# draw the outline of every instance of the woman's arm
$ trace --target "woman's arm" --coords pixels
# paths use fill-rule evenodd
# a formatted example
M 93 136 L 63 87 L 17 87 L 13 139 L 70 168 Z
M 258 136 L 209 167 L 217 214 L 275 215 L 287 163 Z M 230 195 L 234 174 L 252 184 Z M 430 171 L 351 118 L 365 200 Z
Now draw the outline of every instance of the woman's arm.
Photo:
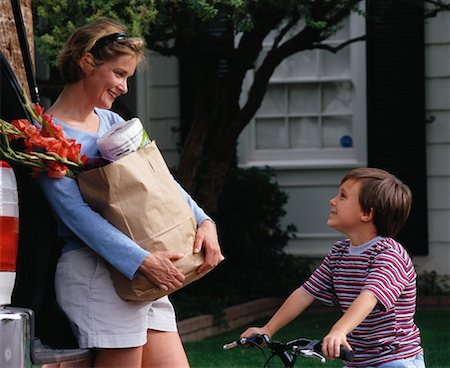
M 197 223 L 199 226 L 206 220 L 211 220 L 211 219 L 204 211 L 193 199 L 184 189 L 177 181 L 175 181 L 176 185 L 191 208 L 196 219 Z
M 67 177 L 56 179 L 49 178 L 44 175 L 40 175 L 39 182 L 52 208 L 64 225 L 84 243 L 107 261 L 114 267 L 130 279 L 134 278 L 138 270 L 142 271 L 154 284 L 164 290 L 173 289 L 180 286 L 184 276 L 171 262 L 184 256 L 174 252 L 156 252 L 150 253 L 142 248 L 130 238 L 124 234 L 91 208 L 83 199 L 76 181 Z
M 132 279 L 143 261 L 150 253 L 143 249 L 130 238 L 124 234 L 91 208 L 83 199 L 75 180 L 67 177 L 56 179 L 50 178 L 45 175 L 41 175 L 38 180 L 41 187 L 47 199 L 53 210 L 67 229 L 63 231 L 69 230 L 81 240 L 84 244 L 88 246 L 105 259 L 128 278 Z M 70 234 L 66 234 L 70 240 Z
M 215 224 L 212 220 L 182 187 L 179 183 L 176 182 L 179 189 L 192 209 L 198 225 L 198 227 L 194 244 L 194 253 L 199 253 L 203 248 L 205 252 L 205 257 L 204 261 L 197 269 L 197 273 L 201 274 L 215 268 L 220 262 L 224 260 L 224 256 L 222 255 L 218 239 L 217 229 Z

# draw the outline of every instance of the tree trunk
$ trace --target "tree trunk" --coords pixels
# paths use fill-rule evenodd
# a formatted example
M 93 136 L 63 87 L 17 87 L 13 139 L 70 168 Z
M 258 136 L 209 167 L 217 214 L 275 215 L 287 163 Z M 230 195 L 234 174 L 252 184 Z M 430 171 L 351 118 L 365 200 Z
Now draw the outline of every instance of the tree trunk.
M 225 176 L 233 163 L 236 152 L 236 142 L 237 138 L 233 139 L 230 135 L 221 140 L 220 144 L 214 148 L 204 170 L 204 177 L 208 179 L 203 181 L 202 185 L 197 194 L 198 201 L 211 213 L 218 213 L 218 200 L 223 187 Z
M 183 149 L 177 173 L 177 177 L 183 185 L 199 202 L 208 212 L 213 213 L 217 211 L 218 198 L 222 188 L 224 176 L 234 159 L 238 135 L 232 133 L 230 125 L 237 108 L 229 105 L 217 102 L 220 97 L 210 98 L 204 94 L 199 100 L 199 104 L 206 106 L 220 106 L 220 108 L 213 111 L 205 107 L 201 114 L 196 114 L 196 118 L 193 122 L 183 146 Z
M 185 89 L 182 93 L 182 114 L 185 120 L 183 121 L 184 137 L 182 152 L 177 172 L 177 178 L 182 184 L 208 212 L 213 213 L 217 211 L 217 202 L 222 188 L 224 176 L 235 156 L 236 142 L 241 130 L 237 130 L 234 122 L 240 111 L 239 100 L 242 82 L 246 72 L 245 68 L 228 66 L 229 70 L 220 63 L 218 58 L 211 58 L 211 55 L 206 56 L 197 53 L 181 61 L 182 68 L 181 73 L 184 82 L 181 87 Z M 221 64 L 221 68 L 216 67 Z
M 0 49 L 9 62 L 22 86 L 29 96 L 29 91 L 28 84 L 23 62 L 21 50 L 17 33 L 11 2 L 10 0 L 0 0 Z M 33 20 L 32 13 L 31 0 L 22 0 L 21 3 L 22 14 L 25 26 L 29 46 L 33 62 L 34 60 Z

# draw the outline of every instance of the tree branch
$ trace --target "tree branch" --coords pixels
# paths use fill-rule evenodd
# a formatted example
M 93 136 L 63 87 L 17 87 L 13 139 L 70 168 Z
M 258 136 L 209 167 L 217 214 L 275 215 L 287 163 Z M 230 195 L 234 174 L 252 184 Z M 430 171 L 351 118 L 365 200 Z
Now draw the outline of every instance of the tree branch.
M 260 66 L 255 72 L 253 82 L 250 88 L 246 102 L 231 124 L 231 128 L 240 132 L 248 123 L 254 115 L 260 106 L 264 97 L 268 83 L 276 67 L 285 59 L 295 53 L 304 50 L 309 49 L 311 44 L 320 37 L 320 30 L 310 28 L 306 27 L 296 35 L 276 49 L 269 51 Z
M 293 27 L 298 23 L 300 19 L 300 15 L 298 14 L 292 18 L 291 19 L 280 31 L 280 32 L 275 39 L 272 46 L 272 50 L 277 48 L 279 44 L 284 37 L 287 33 Z
M 266 56 L 254 76 L 254 80 L 248 94 L 248 99 L 232 123 L 233 128 L 241 131 L 252 118 L 260 106 L 264 97 L 268 83 L 276 67 L 289 56 L 306 49 L 326 49 L 330 51 L 335 52 L 352 43 L 364 40 L 366 36 L 350 39 L 340 45 L 334 47 L 316 42 L 323 42 L 323 29 L 319 29 L 306 26 L 295 35 L 278 47 L 273 46 L 271 50 Z M 348 8 L 338 9 L 327 21 L 327 28 L 333 27 L 340 22 L 351 13 L 354 8 L 361 0 L 354 0 L 349 1 Z M 276 39 L 277 44 L 282 40 L 281 33 Z M 287 33 L 289 24 L 281 31 Z M 328 8 L 327 11 L 332 12 L 333 8 Z M 314 11 L 318 11 L 317 7 Z
M 366 34 L 362 36 L 350 39 L 342 43 L 337 46 L 333 46 L 321 43 L 312 45 L 313 46 L 309 49 L 322 49 L 335 53 L 342 49 L 350 44 L 361 41 L 365 41 L 367 38 Z
M 429 12 L 425 12 L 424 17 L 425 18 L 429 18 L 436 17 L 438 13 L 439 13 L 443 11 L 449 11 L 450 9 L 450 4 L 447 4 L 440 1 L 428 0 L 424 0 L 424 2 L 432 5 L 435 6 L 435 9 L 434 9 Z
M 331 16 L 331 17 L 327 19 L 323 19 L 326 21 L 328 28 L 335 26 L 341 22 L 353 12 L 356 12 L 357 6 L 362 0 L 350 0 L 346 5 L 341 7 L 337 9 L 336 13 Z M 328 12 L 332 13 L 332 9 L 329 7 L 322 10 L 323 11 L 327 12 L 323 14 L 325 14 L 330 13 Z

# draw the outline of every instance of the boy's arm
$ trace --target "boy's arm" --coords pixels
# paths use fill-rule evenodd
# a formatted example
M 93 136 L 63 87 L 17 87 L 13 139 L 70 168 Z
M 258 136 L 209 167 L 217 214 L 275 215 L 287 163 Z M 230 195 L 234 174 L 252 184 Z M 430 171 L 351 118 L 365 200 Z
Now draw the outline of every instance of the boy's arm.
M 260 328 L 255 327 L 251 327 L 241 334 L 241 337 L 248 337 L 254 334 L 265 334 L 272 336 L 280 329 L 290 322 L 304 311 L 308 307 L 313 303 L 314 298 L 302 288 L 298 288 L 291 294 L 277 311 L 266 325 Z
M 374 295 L 368 291 L 362 291 L 358 297 L 353 302 L 344 314 L 335 324 L 323 340 L 322 351 L 330 360 L 335 357 L 339 357 L 340 347 L 342 345 L 351 351 L 351 346 L 348 344 L 346 336 L 366 318 L 374 308 L 378 301 Z

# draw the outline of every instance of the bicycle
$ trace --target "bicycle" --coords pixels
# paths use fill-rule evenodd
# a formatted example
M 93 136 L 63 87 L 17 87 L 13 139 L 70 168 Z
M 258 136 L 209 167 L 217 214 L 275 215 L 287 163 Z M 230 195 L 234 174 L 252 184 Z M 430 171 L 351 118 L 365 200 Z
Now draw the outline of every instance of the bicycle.
M 326 360 L 321 351 L 322 341 L 320 340 L 315 340 L 307 338 L 298 338 L 285 343 L 280 341 L 274 341 L 267 335 L 256 334 L 246 338 L 241 338 L 222 346 L 224 350 L 228 350 L 238 346 L 257 347 L 263 354 L 266 360 L 263 367 L 269 367 L 269 363 L 272 358 L 276 356 L 280 359 L 286 368 L 294 368 L 298 356 L 302 356 L 306 358 L 316 358 L 325 364 Z M 348 350 L 341 346 L 341 349 L 339 358 L 350 362 L 354 357 L 354 353 L 352 350 Z M 268 358 L 264 352 L 264 348 L 271 349 L 271 354 Z

